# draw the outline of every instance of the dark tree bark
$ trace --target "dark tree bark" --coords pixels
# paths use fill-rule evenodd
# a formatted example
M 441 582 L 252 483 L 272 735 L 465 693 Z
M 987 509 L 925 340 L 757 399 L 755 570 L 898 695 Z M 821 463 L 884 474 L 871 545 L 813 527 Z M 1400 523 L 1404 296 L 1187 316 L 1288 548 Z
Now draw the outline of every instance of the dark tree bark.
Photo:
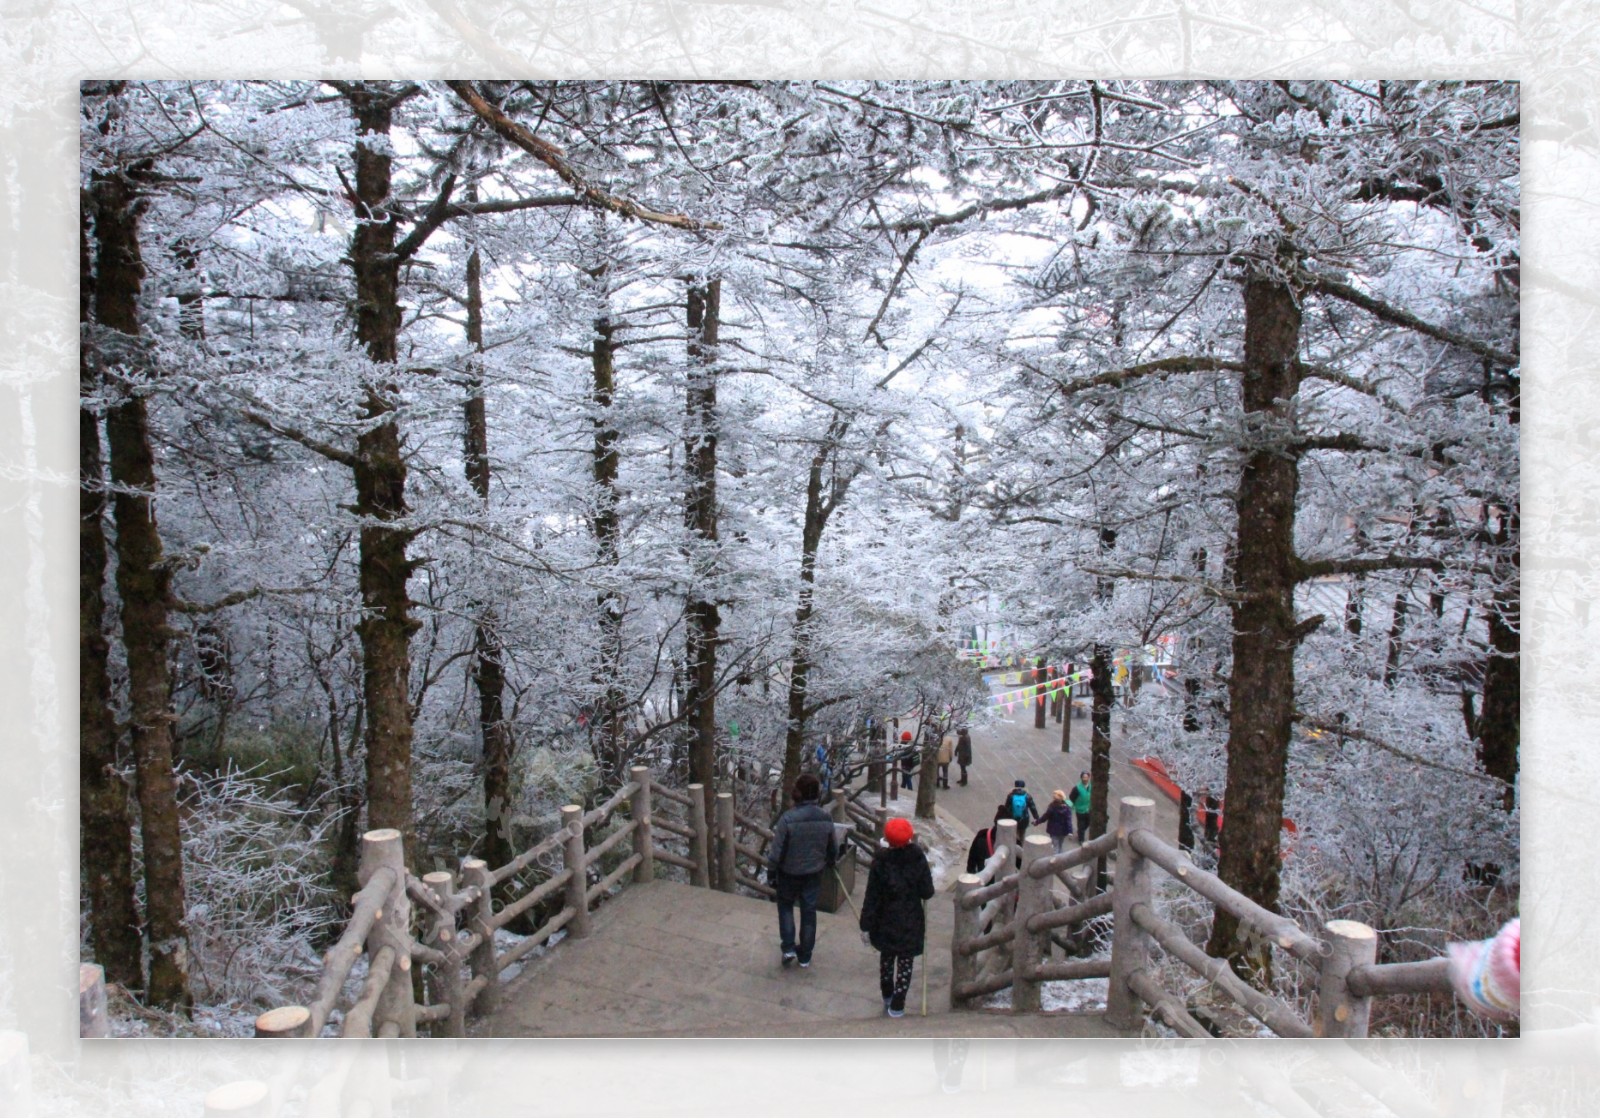
M 1043 658 L 1037 658 L 1032 673 L 1032 682 L 1036 688 L 1036 693 L 1034 707 L 1034 723 L 1035 729 L 1044 729 L 1046 725 L 1047 713 L 1047 698 L 1044 686 L 1049 674 L 1045 671 Z
M 1062 710 L 1061 752 L 1064 754 L 1070 752 L 1071 729 L 1073 716 L 1072 700 L 1075 684 L 1072 678 L 1076 672 L 1076 664 L 1069 662 L 1065 668 L 1066 677 L 1063 685 Z
M 1096 838 L 1106 833 L 1109 817 L 1109 786 L 1111 767 L 1111 715 L 1114 702 L 1112 651 L 1108 645 L 1096 644 L 1092 649 L 1090 687 L 1092 696 L 1091 721 L 1090 777 L 1092 798 L 1089 824 L 1090 838 Z M 1096 863 L 1096 890 L 1102 893 L 1107 887 L 1107 859 L 1101 858 Z
M 714 811 L 715 777 L 717 647 L 721 614 L 706 585 L 717 565 L 715 554 L 718 540 L 717 491 L 717 456 L 718 434 L 716 361 L 720 318 L 720 279 L 689 284 L 685 315 L 689 337 L 686 400 L 685 458 L 686 476 L 685 515 L 694 550 L 692 580 L 686 611 L 686 707 L 691 737 L 689 755 L 690 781 L 703 783 L 708 819 Z
M 1382 680 L 1384 687 L 1393 689 L 1397 681 L 1409 608 L 1408 590 L 1402 590 L 1395 595 L 1391 619 L 1391 625 L 1388 633 L 1386 658 Z
M 146 885 L 146 924 L 149 956 L 148 995 L 153 1004 L 187 1013 L 192 1004 L 188 981 L 184 875 L 175 772 L 170 672 L 168 667 L 170 568 L 165 562 L 155 511 L 156 480 L 154 454 L 146 405 L 136 386 L 118 376 L 113 384 L 122 399 L 108 410 L 106 424 L 111 480 L 117 488 L 112 507 L 116 528 L 117 584 L 128 676 L 130 732 L 136 767 Z M 140 333 L 137 302 L 144 275 L 138 232 L 137 190 L 122 174 L 97 174 L 94 181 L 96 252 L 94 314 L 100 329 L 119 333 L 125 343 L 133 343 Z
M 830 510 L 825 496 L 824 473 L 831 450 L 827 443 L 814 454 L 808 473 L 805 514 L 803 520 L 800 584 L 794 622 L 787 710 L 788 717 L 782 775 L 782 795 L 787 805 L 789 792 L 800 773 L 803 757 L 809 682 L 812 660 L 810 625 L 814 610 L 815 567 L 821 539 Z
M 478 718 L 482 748 L 485 825 L 483 856 L 489 868 L 505 866 L 516 854 L 510 833 L 511 767 L 515 744 L 504 714 L 505 675 L 503 653 L 495 628 L 493 607 L 479 605 L 476 609 L 472 678 L 478 694 Z M 469 359 L 464 418 L 464 471 L 485 513 L 490 501 L 491 478 L 484 387 L 477 361 Z M 467 342 L 477 354 L 484 349 L 480 252 L 474 246 L 466 264 Z M 501 883 L 501 901 L 509 901 L 515 884 L 509 881 Z
M 89 904 L 90 944 L 94 959 L 104 967 L 108 979 L 130 990 L 143 991 L 145 986 L 132 860 L 132 826 L 127 787 L 116 771 L 117 734 L 108 664 L 109 643 L 105 633 L 105 589 L 108 552 L 104 526 L 106 511 L 105 482 L 98 418 L 90 408 L 80 405 L 80 861 Z M 95 283 L 89 230 L 94 198 L 85 192 L 80 201 L 80 321 L 86 330 L 81 352 L 80 389 L 86 398 L 101 388 L 87 333 L 92 326 Z
M 398 828 L 405 837 L 408 860 L 415 865 L 411 759 L 413 731 L 409 686 L 410 637 L 419 626 L 411 617 L 407 585 L 413 566 L 407 551 L 416 531 L 405 526 L 407 468 L 395 413 L 396 384 L 390 379 L 398 353 L 400 260 L 396 253 L 396 222 L 390 206 L 392 156 L 387 154 L 395 93 L 385 87 L 356 84 L 347 93 L 359 129 L 355 153 L 355 227 L 350 253 L 356 292 L 356 337 L 376 369 L 369 374 L 353 473 L 360 518 L 358 580 L 364 614 L 356 629 L 362 641 L 368 828 Z
M 1519 769 L 1520 721 L 1520 554 L 1517 515 L 1513 508 L 1501 509 L 1495 539 L 1501 558 L 1496 565 L 1496 590 L 1488 620 L 1490 650 L 1484 673 L 1483 695 L 1476 725 L 1479 762 L 1484 772 L 1506 783 L 1500 803 L 1508 813 L 1515 807 L 1515 784 Z
M 1280 831 L 1294 700 L 1294 655 L 1303 634 L 1297 630 L 1293 603 L 1298 568 L 1293 536 L 1299 480 L 1297 456 L 1271 444 L 1250 452 L 1242 470 L 1236 501 L 1237 529 L 1233 584 L 1240 594 L 1232 603 L 1233 653 L 1227 750 L 1226 816 L 1218 873 L 1230 885 L 1269 910 L 1276 907 L 1280 883 Z M 1292 289 L 1276 279 L 1256 276 L 1245 282 L 1243 405 L 1246 430 L 1272 435 L 1288 423 L 1287 411 L 1299 388 L 1298 346 L 1301 312 Z M 1206 952 L 1232 960 L 1236 967 L 1266 968 L 1270 958 L 1265 949 L 1253 952 L 1241 941 L 1238 919 L 1218 908 Z
M 592 528 L 596 544 L 598 567 L 611 584 L 601 591 L 596 602 L 600 642 L 594 680 L 602 692 L 593 727 L 605 788 L 617 788 L 625 781 L 629 762 L 623 726 L 623 710 L 626 700 L 621 687 L 623 639 L 623 614 L 621 596 L 613 577 L 620 559 L 620 525 L 618 511 L 619 434 L 611 412 L 615 395 L 614 323 L 604 314 L 593 322 L 594 332 L 591 342 L 592 400 L 595 409 L 592 468 L 595 489 Z

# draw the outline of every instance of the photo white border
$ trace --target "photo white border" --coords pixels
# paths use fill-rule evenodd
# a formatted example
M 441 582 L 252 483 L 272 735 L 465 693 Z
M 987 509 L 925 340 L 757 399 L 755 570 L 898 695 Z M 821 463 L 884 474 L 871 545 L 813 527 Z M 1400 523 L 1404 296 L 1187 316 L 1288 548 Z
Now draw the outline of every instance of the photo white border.
M 1113 6 L 1050 0 L 551 0 L 469 5 L 460 0 L 297 0 L 280 4 L 202 0 L 37 0 L 12 5 L 4 17 L 0 110 L 0 346 L 0 710 L 5 713 L 0 794 L 0 1032 L 0 1105 L 0 1113 L 197 1114 L 206 1091 L 244 1077 L 301 1085 L 329 1059 L 326 1047 L 202 1041 L 77 1042 L 73 1010 L 78 936 L 75 728 L 76 282 L 77 81 L 84 78 L 231 76 L 887 77 L 958 76 L 1512 77 L 1524 80 L 1525 196 L 1524 349 L 1530 356 L 1523 439 L 1525 567 L 1524 920 L 1530 939 L 1520 1042 L 1227 1043 L 973 1042 L 960 1096 L 940 1099 L 931 1042 L 568 1042 L 366 1043 L 360 1060 L 383 1060 L 420 1087 L 422 1109 L 435 1114 L 1077 1114 L 1214 1113 L 1215 1092 L 1242 1092 L 1271 1113 L 1286 1107 L 1287 1072 L 1338 1097 L 1367 1082 L 1373 1054 L 1413 1069 L 1412 1095 L 1388 1097 L 1397 1112 L 1487 1103 L 1498 1092 L 1505 1113 L 1573 1115 L 1600 1100 L 1595 1026 L 1597 907 L 1589 828 L 1600 756 L 1591 746 L 1596 694 L 1585 658 L 1596 630 L 1589 616 L 1599 538 L 1596 272 L 1600 249 L 1591 190 L 1600 180 L 1600 37 L 1582 0 L 1283 0 L 1129 0 Z M 506 11 L 538 35 L 504 43 L 458 18 L 467 10 L 485 27 Z M 27 1043 L 29 1084 L 7 1081 L 6 1048 Z M 333 13 L 379 12 L 361 40 Z

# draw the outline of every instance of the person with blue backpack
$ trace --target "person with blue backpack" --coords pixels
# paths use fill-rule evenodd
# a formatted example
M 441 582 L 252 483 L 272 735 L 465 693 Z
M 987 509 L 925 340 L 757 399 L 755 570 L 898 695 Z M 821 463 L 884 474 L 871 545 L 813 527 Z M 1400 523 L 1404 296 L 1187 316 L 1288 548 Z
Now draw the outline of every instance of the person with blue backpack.
M 1015 820 L 1017 825 L 1017 838 L 1019 849 L 1029 823 L 1039 823 L 1040 815 L 1033 799 L 1026 789 L 1024 779 L 1015 779 L 1013 788 L 1005 802 L 1011 819 Z

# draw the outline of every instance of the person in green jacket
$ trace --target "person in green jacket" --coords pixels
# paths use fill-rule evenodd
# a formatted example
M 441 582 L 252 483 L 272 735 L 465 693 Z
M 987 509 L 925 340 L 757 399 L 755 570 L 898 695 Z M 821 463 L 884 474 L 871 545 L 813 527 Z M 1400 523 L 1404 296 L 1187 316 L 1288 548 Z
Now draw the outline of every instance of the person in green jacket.
M 1077 819 L 1078 838 L 1080 842 L 1087 842 L 1092 798 L 1090 773 L 1085 771 L 1080 774 L 1080 780 L 1071 791 L 1068 798 Z

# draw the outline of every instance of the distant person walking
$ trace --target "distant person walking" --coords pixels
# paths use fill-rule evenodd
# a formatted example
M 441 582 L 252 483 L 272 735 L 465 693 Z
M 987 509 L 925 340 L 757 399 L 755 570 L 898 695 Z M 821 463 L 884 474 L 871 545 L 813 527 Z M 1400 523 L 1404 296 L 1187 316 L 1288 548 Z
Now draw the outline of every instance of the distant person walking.
M 994 821 L 989 828 L 981 830 L 976 834 L 969 848 L 966 866 L 966 874 L 979 874 L 987 861 L 994 853 L 998 836 L 997 825 L 1000 820 L 1009 818 L 1007 808 L 1003 803 L 995 811 Z
M 1067 802 L 1067 794 L 1059 789 L 1054 791 L 1051 801 L 1041 818 L 1056 854 L 1062 853 L 1065 840 L 1071 837 L 1073 829 L 1073 813 Z
M 793 806 L 781 816 L 775 825 L 768 856 L 769 879 L 775 889 L 778 914 L 782 965 L 786 968 L 797 961 L 802 968 L 810 967 L 816 932 L 816 913 L 822 874 L 836 862 L 838 851 L 832 818 L 819 805 L 820 783 L 813 774 L 801 774 L 792 789 Z M 793 909 L 798 904 L 801 918 L 797 940 Z
M 955 761 L 960 769 L 960 775 L 958 783 L 965 787 L 968 783 L 968 768 L 972 763 L 972 744 L 968 728 L 963 726 L 959 729 L 955 751 Z
M 955 739 L 953 734 L 947 733 L 942 736 L 936 757 L 937 771 L 936 787 L 950 789 L 949 774 L 949 768 L 954 756 Z
M 903 1017 L 916 956 L 923 953 L 926 929 L 923 903 L 934 895 L 931 870 L 922 849 L 913 842 L 914 830 L 909 820 L 897 816 L 887 822 L 884 832 L 884 846 L 879 848 L 872 863 L 858 921 L 865 941 L 880 953 L 880 989 L 886 1014 L 895 1018 Z
M 918 765 L 917 751 L 913 749 L 913 736 L 911 731 L 907 730 L 902 733 L 900 741 L 900 748 L 905 752 L 900 761 L 902 777 L 901 782 L 902 787 L 909 791 L 913 789 L 913 781 Z
M 1031 795 L 1026 791 L 1024 779 L 1016 779 L 1012 790 L 1005 801 L 1010 818 L 1017 822 L 1017 839 L 1019 847 L 1025 837 L 1026 830 L 1030 822 L 1038 823 L 1041 818 Z
M 1080 781 L 1074 786 L 1069 797 L 1069 802 L 1076 815 L 1079 843 L 1087 842 L 1092 796 L 1090 773 L 1085 771 L 1080 773 Z

